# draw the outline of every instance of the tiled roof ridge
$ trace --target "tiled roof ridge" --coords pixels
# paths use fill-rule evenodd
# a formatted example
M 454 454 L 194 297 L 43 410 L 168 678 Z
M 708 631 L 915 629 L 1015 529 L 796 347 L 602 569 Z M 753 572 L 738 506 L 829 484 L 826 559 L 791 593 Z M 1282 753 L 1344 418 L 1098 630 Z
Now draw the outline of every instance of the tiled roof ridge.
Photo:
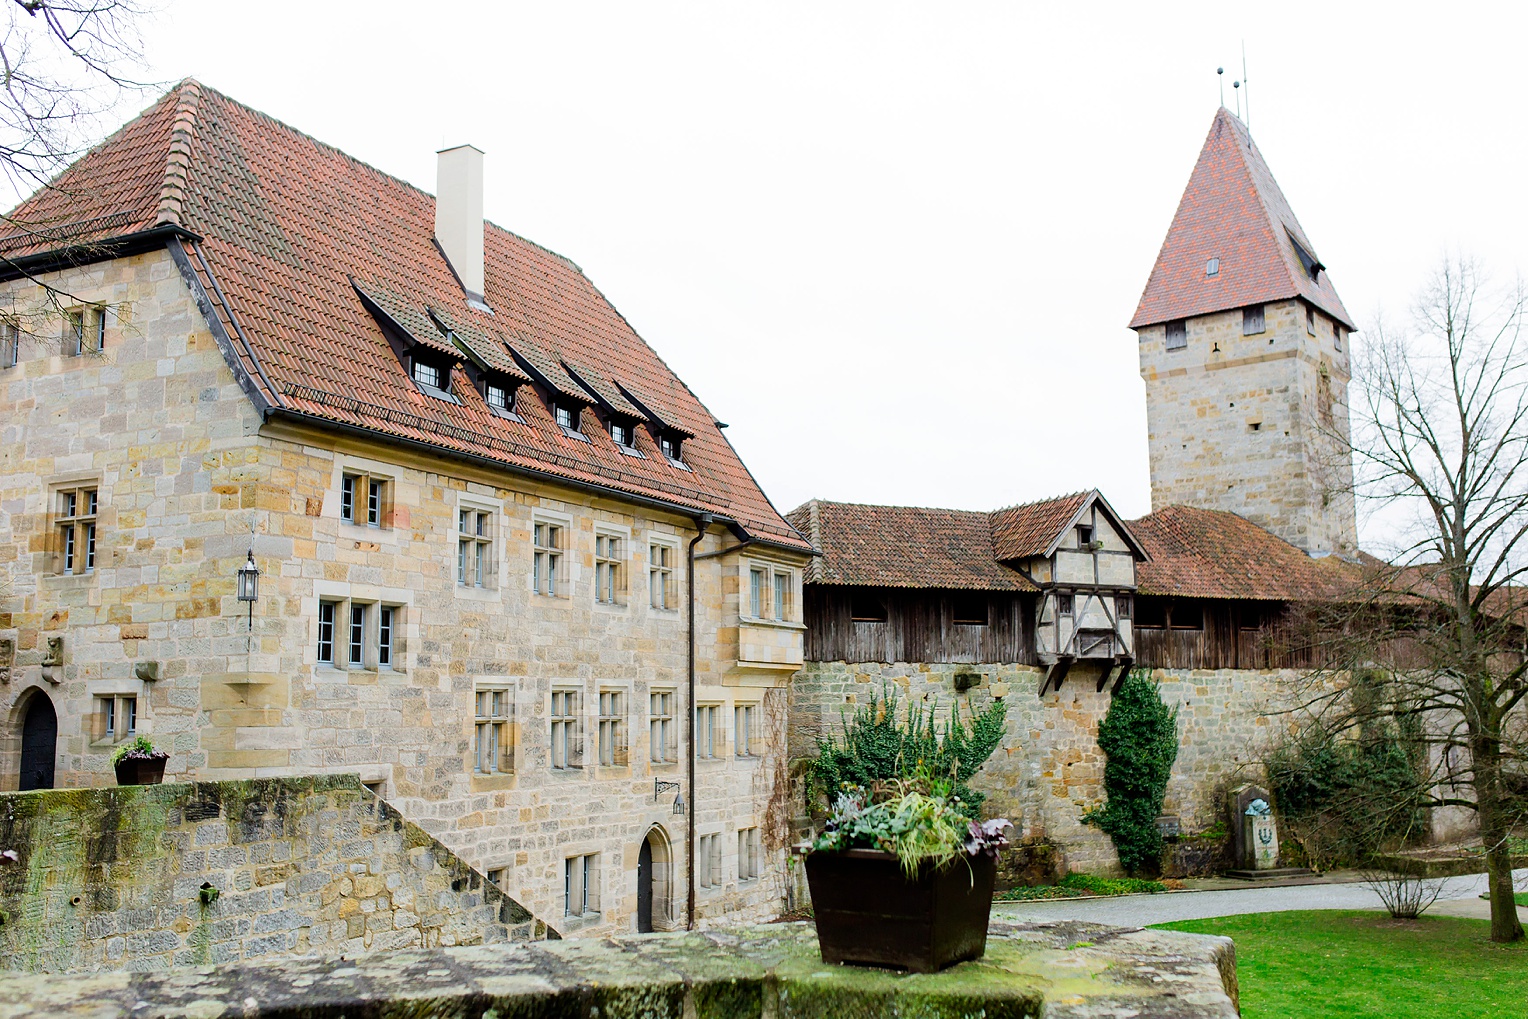
M 160 188 L 155 223 L 182 226 L 181 215 L 191 163 L 201 96 L 201 84 L 193 78 L 186 78 L 172 92 L 178 98 L 168 146 L 164 176 Z
M 1033 500 L 1027 502 L 1000 507 L 990 511 L 990 514 L 994 515 L 1014 510 L 1024 509 L 1049 504 L 1062 502 L 1082 497 L 1092 496 L 1099 493 L 1098 488 L 1091 488 L 1071 492 L 1055 496 Z
M 975 516 L 985 516 L 996 511 L 980 510 L 973 510 L 934 506 L 920 506 L 896 504 L 856 502 L 815 498 L 795 508 L 792 513 L 811 504 L 819 506 L 895 510 L 904 510 L 928 512 L 969 514 Z

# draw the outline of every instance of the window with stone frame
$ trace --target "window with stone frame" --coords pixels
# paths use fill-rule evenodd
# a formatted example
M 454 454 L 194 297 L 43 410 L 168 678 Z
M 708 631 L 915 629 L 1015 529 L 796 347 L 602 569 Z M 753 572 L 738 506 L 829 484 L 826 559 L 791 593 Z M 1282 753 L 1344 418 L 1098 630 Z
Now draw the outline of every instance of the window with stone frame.
M 581 691 L 571 688 L 553 690 L 551 697 L 550 726 L 550 766 L 555 770 L 576 770 L 583 766 L 582 730 L 580 709 L 582 696 Z
M 592 916 L 600 912 L 599 854 L 582 854 L 565 858 L 564 881 L 564 915 L 572 917 Z
M 0 368 L 15 367 L 19 362 L 20 357 L 21 331 L 18 323 L 15 319 L 0 318 Z
M 595 599 L 597 603 L 610 606 L 622 605 L 625 600 L 625 539 L 621 535 L 605 532 L 597 532 L 595 538 Z
M 703 704 L 696 707 L 695 753 L 699 759 L 715 759 L 721 755 L 724 750 L 724 735 L 721 724 L 721 704 Z
M 650 607 L 662 611 L 675 610 L 678 606 L 675 576 L 675 564 L 677 557 L 677 549 L 673 544 L 658 542 L 649 542 L 649 589 Z
M 1343 329 L 1341 324 L 1334 319 L 1332 322 L 1332 328 L 1334 343 L 1334 349 L 1339 352 L 1343 350 Z
M 1176 320 L 1165 323 L 1166 349 L 1170 351 L 1185 349 L 1187 345 L 1186 320 Z
M 91 742 L 99 743 L 104 742 L 117 743 L 136 737 L 138 730 L 138 703 L 136 695 L 114 694 L 105 694 L 94 697 L 95 709 L 91 722 Z
M 316 660 L 320 665 L 341 670 L 385 670 L 402 671 L 404 606 L 394 603 L 386 603 L 373 599 L 348 598 L 321 598 L 318 605 L 317 624 Z
M 1243 336 L 1262 334 L 1266 330 L 1265 305 L 1259 304 L 1243 308 Z
M 550 597 L 564 597 L 567 589 L 565 564 L 567 528 L 561 523 L 549 521 L 535 521 L 533 525 L 533 592 Z
M 722 854 L 721 835 L 715 833 L 698 836 L 695 856 L 696 876 L 696 884 L 699 889 L 708 890 L 720 887 L 723 883 Z
M 600 690 L 598 720 L 598 748 L 600 764 L 604 766 L 625 766 L 628 762 L 628 755 L 626 731 L 626 695 L 623 690 Z
M 650 760 L 654 763 L 673 763 L 677 761 L 677 729 L 674 716 L 675 692 L 666 690 L 650 692 L 649 697 L 649 748 Z
M 515 716 L 513 687 L 508 683 L 479 682 L 475 690 L 473 760 L 473 772 L 480 775 L 513 774 L 515 768 L 513 725 Z
M 54 531 L 56 543 L 56 572 L 63 575 L 84 575 L 94 572 L 96 566 L 98 497 L 98 489 L 94 484 L 57 488 L 52 495 L 55 502 Z
M 493 548 L 494 514 L 487 509 L 465 506 L 458 509 L 457 558 L 457 583 L 459 587 L 486 588 L 494 587 L 495 571 Z
M 758 827 L 748 827 L 739 829 L 737 833 L 738 853 L 738 879 L 740 883 L 758 879 L 761 871 L 761 846 Z
M 340 516 L 343 521 L 356 525 L 382 528 L 391 526 L 391 482 L 389 478 L 375 477 L 365 472 L 342 472 L 340 495 Z
M 96 353 L 104 350 L 106 312 L 103 307 L 85 306 L 64 311 L 63 320 L 64 328 L 63 335 L 64 355 L 69 356 L 79 356 L 89 352 Z
M 316 660 L 321 664 L 335 665 L 335 633 L 336 617 L 340 608 L 340 603 L 333 601 L 320 601 L 318 607 Z
M 758 722 L 758 704 L 737 704 L 734 708 L 734 748 L 735 756 L 743 758 L 756 756 L 755 751 L 758 746 L 759 734 L 757 730 Z

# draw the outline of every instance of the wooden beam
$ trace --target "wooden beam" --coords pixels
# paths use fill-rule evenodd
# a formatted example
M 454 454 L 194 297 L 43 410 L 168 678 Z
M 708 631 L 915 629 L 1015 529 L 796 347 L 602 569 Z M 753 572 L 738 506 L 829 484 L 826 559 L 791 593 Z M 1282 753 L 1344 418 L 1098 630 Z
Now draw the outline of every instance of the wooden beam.
M 1039 696 L 1043 697 L 1053 684 L 1055 690 L 1059 691 L 1070 668 L 1075 659 L 1075 655 L 1060 655 L 1054 663 L 1048 668 L 1039 691 Z
M 1134 664 L 1134 659 L 1129 656 L 1121 656 L 1118 676 L 1111 690 L 1111 696 L 1118 691 L 1124 680 L 1128 675 Z

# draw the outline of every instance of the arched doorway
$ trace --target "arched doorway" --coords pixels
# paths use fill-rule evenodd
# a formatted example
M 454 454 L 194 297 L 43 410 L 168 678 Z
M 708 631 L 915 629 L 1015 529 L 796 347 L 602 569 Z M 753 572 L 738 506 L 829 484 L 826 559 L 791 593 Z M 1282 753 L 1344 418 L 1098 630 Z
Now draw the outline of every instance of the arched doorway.
M 20 771 L 18 788 L 22 791 L 53 788 L 58 726 L 56 712 L 48 696 L 39 690 L 32 697 L 26 707 L 22 725 Z
M 650 829 L 639 850 L 637 872 L 637 931 L 641 933 L 671 929 L 672 924 L 669 897 L 671 860 L 670 845 L 666 832 L 658 825 Z

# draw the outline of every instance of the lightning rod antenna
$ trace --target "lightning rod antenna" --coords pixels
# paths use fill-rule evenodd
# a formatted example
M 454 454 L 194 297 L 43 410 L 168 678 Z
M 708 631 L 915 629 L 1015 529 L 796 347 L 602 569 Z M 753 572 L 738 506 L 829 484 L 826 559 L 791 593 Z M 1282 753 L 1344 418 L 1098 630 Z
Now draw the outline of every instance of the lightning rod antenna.
M 1224 81 L 1223 77 L 1224 71 L 1224 67 L 1216 67 L 1217 79 L 1219 84 L 1220 100 L 1220 106 L 1224 108 Z
M 1247 73 L 1246 57 L 1245 50 L 1245 42 L 1243 38 L 1241 45 L 1242 51 L 1243 75 L 1241 80 L 1243 84 L 1248 86 L 1248 90 L 1246 96 L 1246 112 L 1245 123 L 1250 132 L 1250 85 Z
M 1242 111 L 1240 95 L 1241 80 L 1233 80 L 1233 90 L 1236 96 L 1237 116 L 1240 120 L 1242 116 Z

